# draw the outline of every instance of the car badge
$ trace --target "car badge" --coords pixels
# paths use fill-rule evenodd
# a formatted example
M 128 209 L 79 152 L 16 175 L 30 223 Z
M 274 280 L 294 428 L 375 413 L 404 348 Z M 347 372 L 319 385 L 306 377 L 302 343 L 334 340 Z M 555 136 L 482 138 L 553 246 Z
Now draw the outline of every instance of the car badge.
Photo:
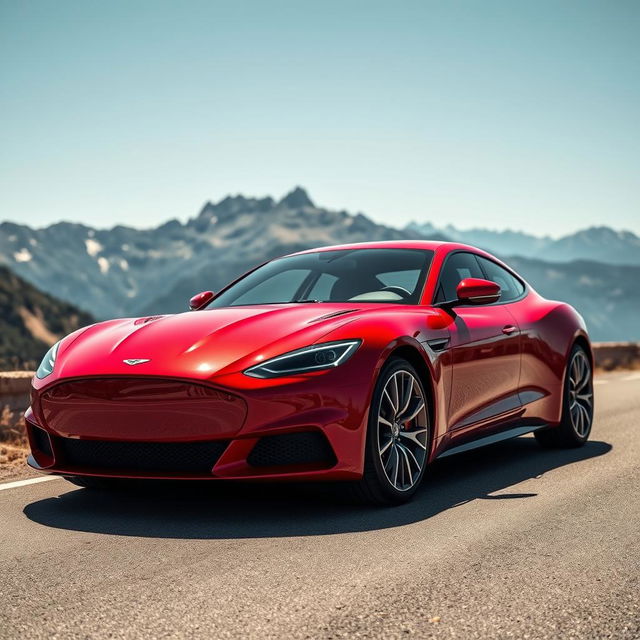
M 133 365 L 137 365 L 143 363 L 149 362 L 151 360 L 149 359 L 126 359 L 122 361 L 126 364 L 133 366 Z

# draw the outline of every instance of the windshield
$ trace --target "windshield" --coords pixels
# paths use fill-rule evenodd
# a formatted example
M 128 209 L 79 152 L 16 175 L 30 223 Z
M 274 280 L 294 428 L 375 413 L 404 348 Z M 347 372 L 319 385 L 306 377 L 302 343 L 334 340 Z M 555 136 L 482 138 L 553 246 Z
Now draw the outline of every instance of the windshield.
M 248 305 L 305 302 L 365 302 L 418 304 L 433 252 L 428 250 L 400 249 L 357 249 L 314 252 L 276 259 L 258 268 L 217 296 L 208 308 Z

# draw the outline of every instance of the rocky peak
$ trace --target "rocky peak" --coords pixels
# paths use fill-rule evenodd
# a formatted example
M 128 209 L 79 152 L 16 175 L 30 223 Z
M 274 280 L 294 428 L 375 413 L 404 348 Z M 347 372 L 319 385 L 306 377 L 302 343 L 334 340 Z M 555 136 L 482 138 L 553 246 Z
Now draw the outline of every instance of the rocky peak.
M 214 215 L 216 210 L 214 205 L 211 201 L 207 201 L 202 208 L 196 218 L 209 218 Z
M 282 198 L 278 205 L 290 209 L 300 209 L 306 207 L 315 208 L 315 205 L 303 188 L 298 186 Z

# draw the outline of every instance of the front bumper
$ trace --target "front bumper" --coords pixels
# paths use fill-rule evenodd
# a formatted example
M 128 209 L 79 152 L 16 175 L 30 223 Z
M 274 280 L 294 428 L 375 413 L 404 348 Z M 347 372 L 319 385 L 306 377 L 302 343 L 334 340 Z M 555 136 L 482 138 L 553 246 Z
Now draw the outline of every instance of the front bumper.
M 28 464 L 47 473 L 127 478 L 283 480 L 351 480 L 361 477 L 370 381 L 355 382 L 338 369 L 328 373 L 285 380 L 255 382 L 236 379 L 234 387 L 206 382 L 160 377 L 101 376 L 58 380 L 32 393 L 32 405 L 26 415 L 27 430 L 32 451 Z

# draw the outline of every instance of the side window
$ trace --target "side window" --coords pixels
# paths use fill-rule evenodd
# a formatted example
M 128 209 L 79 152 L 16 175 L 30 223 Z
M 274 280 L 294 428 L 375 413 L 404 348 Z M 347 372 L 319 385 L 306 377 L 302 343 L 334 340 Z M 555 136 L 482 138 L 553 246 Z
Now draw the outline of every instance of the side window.
M 438 287 L 435 300 L 436 303 L 455 300 L 457 296 L 456 291 L 457 287 L 461 280 L 468 278 L 485 278 L 475 255 L 469 253 L 459 252 L 451 255 L 447 258 L 440 276 Z
M 500 302 L 506 302 L 513 300 L 521 296 L 525 289 L 522 283 L 510 273 L 492 261 L 479 256 L 478 259 L 485 274 L 486 279 L 495 282 L 500 285 L 501 293 Z
M 330 300 L 330 294 L 333 286 L 338 279 L 336 276 L 328 273 L 321 273 L 312 287 L 305 296 L 310 299 L 316 299 L 322 301 Z

